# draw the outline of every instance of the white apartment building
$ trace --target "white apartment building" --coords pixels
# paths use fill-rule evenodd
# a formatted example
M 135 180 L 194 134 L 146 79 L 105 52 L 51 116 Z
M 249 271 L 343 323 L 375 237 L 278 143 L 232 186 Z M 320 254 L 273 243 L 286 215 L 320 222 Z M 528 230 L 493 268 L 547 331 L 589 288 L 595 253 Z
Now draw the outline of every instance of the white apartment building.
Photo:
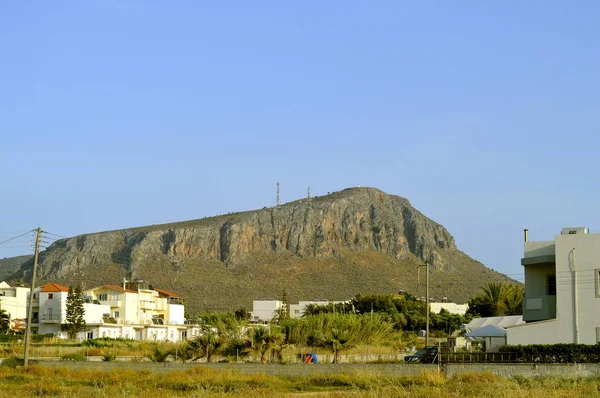
M 25 303 L 29 289 L 24 287 L 12 287 L 4 281 L 0 283 L 0 309 L 6 311 L 10 316 L 11 320 L 21 319 L 21 320 L 26 318 L 27 310 Z
M 199 333 L 198 325 L 187 324 L 184 315 L 184 308 L 181 295 L 164 289 L 153 289 L 146 281 L 129 282 L 122 287 L 114 285 L 103 285 L 84 291 L 84 318 L 86 322 L 86 330 L 79 333 L 77 338 L 99 338 L 103 337 L 161 341 L 174 341 L 194 337 Z M 52 334 L 67 337 L 67 333 L 61 331 L 61 325 L 66 323 L 66 303 L 68 288 L 55 283 L 49 283 L 34 289 L 34 303 L 32 321 L 32 332 L 40 334 Z M 23 305 L 27 306 L 29 293 L 24 296 Z
M 600 234 L 590 234 L 588 228 L 565 228 L 552 241 L 528 241 L 528 230 L 525 231 L 524 256 L 521 261 L 524 268 L 525 284 L 525 296 L 523 302 L 523 320 L 527 323 L 507 328 L 507 344 L 514 345 L 568 343 L 596 344 L 600 339 Z
M 251 319 L 256 322 L 264 321 L 267 322 L 271 321 L 275 316 L 277 311 L 284 305 L 282 301 L 271 299 L 253 300 L 253 309 L 251 313 Z M 325 306 L 331 304 L 337 304 L 348 303 L 348 301 L 330 301 L 326 299 L 319 300 L 300 301 L 296 304 L 290 304 L 290 318 L 298 318 L 302 317 L 307 306 L 313 304 L 321 306 Z
M 271 321 L 275 316 L 277 310 L 281 309 L 283 304 L 281 300 L 267 299 L 263 299 L 261 300 L 253 300 L 253 309 L 251 313 L 251 319 L 256 322 L 264 321 L 267 322 Z
M 55 283 L 49 283 L 39 287 L 34 290 L 34 301 L 32 321 L 32 332 L 42 334 L 68 335 L 61 331 L 61 325 L 66 322 L 66 303 L 69 288 Z M 102 317 L 105 312 L 109 310 L 109 307 L 98 303 L 84 302 L 84 319 L 87 325 L 97 325 L 102 323 Z M 25 303 L 27 307 L 29 300 L 29 292 L 27 292 Z

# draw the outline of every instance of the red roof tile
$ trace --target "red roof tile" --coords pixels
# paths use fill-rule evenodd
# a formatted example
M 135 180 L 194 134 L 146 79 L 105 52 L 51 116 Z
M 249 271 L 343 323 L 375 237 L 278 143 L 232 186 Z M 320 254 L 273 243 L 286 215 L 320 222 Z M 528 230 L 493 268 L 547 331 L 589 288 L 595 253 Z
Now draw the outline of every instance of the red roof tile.
M 183 296 L 177 293 L 168 290 L 157 288 L 155 288 L 153 289 L 163 295 L 174 298 L 183 298 Z
M 48 283 L 39 287 L 41 287 L 41 292 L 68 292 L 69 288 L 66 287 L 55 283 Z
M 93 289 L 106 288 L 123 292 L 137 293 L 137 291 L 129 289 L 124 289 L 121 287 L 116 285 L 104 284 L 100 286 Z

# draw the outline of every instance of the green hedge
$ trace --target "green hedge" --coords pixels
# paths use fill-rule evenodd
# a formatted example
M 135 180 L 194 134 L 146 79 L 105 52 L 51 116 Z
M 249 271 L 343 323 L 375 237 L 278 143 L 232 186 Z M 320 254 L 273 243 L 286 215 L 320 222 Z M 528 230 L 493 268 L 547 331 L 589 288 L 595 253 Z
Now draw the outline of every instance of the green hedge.
M 24 342 L 25 338 L 24 334 L 12 335 L 0 334 L 0 343 L 15 343 L 19 341 Z M 41 334 L 43 335 L 35 334 L 31 334 L 31 343 L 41 343 L 48 339 L 52 339 L 55 337 L 51 334 Z
M 520 361 L 536 363 L 596 363 L 600 362 L 600 344 L 593 345 L 577 344 L 555 344 L 551 345 L 521 345 L 500 347 L 500 352 L 510 353 L 514 353 L 518 355 Z
M 131 344 L 136 341 L 132 339 L 120 338 L 113 338 L 104 337 L 100 338 L 92 339 L 87 339 L 82 342 L 83 346 L 99 348 L 114 347 L 122 346 L 124 345 L 130 347 L 134 346 Z

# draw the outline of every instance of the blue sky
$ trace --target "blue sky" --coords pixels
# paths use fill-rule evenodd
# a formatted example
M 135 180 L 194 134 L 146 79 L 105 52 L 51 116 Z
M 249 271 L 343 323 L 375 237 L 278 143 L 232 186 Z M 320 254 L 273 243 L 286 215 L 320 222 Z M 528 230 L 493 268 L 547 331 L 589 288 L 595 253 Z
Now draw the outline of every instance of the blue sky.
M 585 225 L 598 232 L 600 189 L 596 181 L 600 95 L 599 3 L 580 1 L 576 3 L 545 1 L 461 2 L 230 2 L 99 1 L 1 2 L 0 9 L 0 165 L 3 174 L 0 201 L 0 237 L 39 226 L 54 233 L 65 235 L 191 219 L 275 204 L 275 181 L 281 181 L 283 202 L 303 197 L 309 184 L 316 195 L 357 185 L 372 186 L 408 198 L 421 212 L 447 227 L 463 251 L 494 269 L 511 274 L 521 274 L 522 228 L 529 228 L 531 240 L 551 239 L 562 227 Z M 0 258 L 29 251 L 0 245 Z

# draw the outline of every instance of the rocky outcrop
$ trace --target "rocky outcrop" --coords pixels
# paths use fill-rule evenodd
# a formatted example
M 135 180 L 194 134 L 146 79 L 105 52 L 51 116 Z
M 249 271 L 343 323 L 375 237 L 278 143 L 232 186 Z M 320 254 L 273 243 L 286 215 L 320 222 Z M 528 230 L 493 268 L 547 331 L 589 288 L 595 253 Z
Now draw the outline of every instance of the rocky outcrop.
M 302 259 L 326 263 L 335 262 L 347 253 L 372 252 L 401 264 L 414 261 L 429 262 L 439 272 L 461 272 L 461 265 L 455 259 L 464 255 L 457 250 L 454 239 L 445 228 L 424 216 L 404 198 L 387 194 L 374 188 L 353 188 L 322 197 L 300 200 L 276 207 L 185 222 L 82 235 L 57 241 L 40 255 L 39 279 L 61 281 L 78 279 L 90 282 L 117 282 L 121 277 L 160 280 L 164 287 L 196 293 L 193 287 L 194 283 L 220 283 L 206 278 L 210 275 L 208 268 L 228 269 L 231 274 L 243 269 L 252 274 L 252 267 L 260 268 L 261 255 L 275 263 L 284 258 L 295 264 Z M 31 264 L 29 260 L 13 277 L 29 280 Z M 294 281 L 274 278 L 274 293 L 283 285 L 288 285 Z M 240 296 L 252 297 L 252 285 L 238 288 L 246 290 Z M 247 301 L 238 304 L 249 306 Z

